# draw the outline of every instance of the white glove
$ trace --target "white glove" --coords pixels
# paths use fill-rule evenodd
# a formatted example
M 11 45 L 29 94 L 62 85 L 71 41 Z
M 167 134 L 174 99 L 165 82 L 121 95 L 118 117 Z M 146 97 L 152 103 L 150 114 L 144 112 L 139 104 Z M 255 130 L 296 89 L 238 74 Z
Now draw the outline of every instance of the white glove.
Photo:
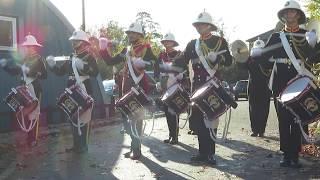
M 104 50 L 108 48 L 108 44 L 111 42 L 106 38 L 99 38 L 99 46 L 100 50 Z
M 0 60 L 0 65 L 1 67 L 5 67 L 6 66 L 8 61 L 6 60 L 8 59 L 3 59 L 5 58 L 1 59 Z
M 162 89 L 161 84 L 162 83 L 158 82 L 157 81 L 156 86 L 157 91 L 159 91 L 159 93 Z
M 180 73 L 176 76 L 174 77 L 178 80 L 182 80 L 183 78 L 183 73 Z
M 83 60 L 79 59 L 76 59 L 75 64 L 76 68 L 79 70 L 83 70 L 84 68 L 85 62 L 84 64 Z
M 207 57 L 210 61 L 210 62 L 214 63 L 216 61 L 217 57 L 217 53 L 215 52 L 209 52 L 207 56 Z
M 313 30 L 309 32 L 307 32 L 305 33 L 306 37 L 306 39 L 308 43 L 311 47 L 315 47 L 315 46 L 317 42 L 317 36 L 315 31 Z
M 250 53 L 251 56 L 254 57 L 258 57 L 262 55 L 262 48 L 252 48 L 251 52 Z
M 30 72 L 30 68 L 28 66 L 24 65 L 22 65 L 21 68 L 24 73 L 27 74 Z
M 53 56 L 48 56 L 46 59 L 47 63 L 49 66 L 49 67 L 53 68 L 56 64 L 56 61 L 55 61 Z
M 136 68 L 141 69 L 145 68 L 145 62 L 141 59 L 137 59 L 133 60 L 133 66 Z

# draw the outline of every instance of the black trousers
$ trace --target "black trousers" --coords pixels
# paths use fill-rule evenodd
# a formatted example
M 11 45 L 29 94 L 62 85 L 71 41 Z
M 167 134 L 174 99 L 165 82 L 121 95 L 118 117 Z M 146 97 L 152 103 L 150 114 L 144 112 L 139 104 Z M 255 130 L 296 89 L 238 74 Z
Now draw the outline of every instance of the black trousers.
M 165 107 L 164 111 L 166 116 L 169 132 L 169 137 L 172 137 L 174 139 L 178 138 L 179 127 L 178 125 L 179 119 L 180 118 L 175 116 L 177 115 L 171 114 L 168 110 L 168 106 L 165 106 Z M 176 119 L 177 117 L 178 119 Z
M 197 126 L 196 122 L 197 124 L 197 119 L 191 118 L 190 116 L 189 121 L 189 128 L 190 130 L 195 132 L 197 128 L 196 126 Z M 192 113 L 191 116 L 193 116 L 193 111 L 191 107 L 188 111 L 188 115 L 190 115 L 190 113 Z
M 90 132 L 90 122 L 80 128 L 81 130 L 81 135 L 79 135 L 78 130 L 78 128 L 72 125 L 71 125 L 73 137 L 73 148 L 77 151 L 84 151 L 88 149 L 89 136 Z M 91 97 L 93 97 L 92 92 L 92 87 L 90 83 L 90 79 L 83 81 L 87 92 Z M 67 84 L 69 88 L 71 86 L 76 82 L 74 80 L 69 80 Z
M 266 126 L 269 112 L 270 104 L 270 100 L 271 92 L 268 87 L 266 82 L 257 82 L 249 81 L 248 90 L 249 109 L 249 113 L 251 125 L 252 132 L 255 133 L 263 134 L 265 131 Z
M 35 142 L 37 140 L 39 124 L 40 119 L 39 119 L 35 126 L 32 130 L 27 133 L 27 143 L 30 144 L 33 142 Z M 41 97 L 42 91 L 41 87 L 37 86 L 38 84 L 34 85 L 33 84 L 35 93 L 36 96 L 39 101 L 40 104 L 41 102 Z M 27 126 L 29 126 L 28 124 Z
M 210 131 L 205 125 L 203 117 L 203 114 L 197 107 L 193 106 L 192 109 L 192 114 L 190 118 L 195 124 L 194 125 L 196 133 L 197 131 L 198 138 L 199 150 L 199 154 L 204 156 L 213 155 L 215 154 L 215 141 L 212 140 L 210 135 Z M 217 129 L 214 129 L 215 133 L 217 133 Z
M 296 160 L 298 159 L 298 155 L 301 149 L 301 132 L 298 124 L 294 122 L 294 116 L 278 101 L 276 100 L 274 101 L 277 113 L 279 123 L 280 141 L 280 150 L 284 152 L 284 157 L 288 159 Z

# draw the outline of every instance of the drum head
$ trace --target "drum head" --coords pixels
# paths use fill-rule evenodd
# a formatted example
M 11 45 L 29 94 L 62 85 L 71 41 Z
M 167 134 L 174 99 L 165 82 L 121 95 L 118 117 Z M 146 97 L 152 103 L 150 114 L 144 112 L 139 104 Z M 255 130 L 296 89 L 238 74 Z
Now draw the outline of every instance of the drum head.
M 309 83 L 311 80 L 307 77 L 302 77 L 295 80 L 286 87 L 282 92 L 280 98 L 280 102 L 286 102 L 291 100 L 297 97 L 308 87 Z
M 169 88 L 167 90 L 161 99 L 162 100 L 166 99 L 176 92 L 176 91 L 179 87 L 179 84 L 174 84 L 176 85 L 173 85 Z
M 197 89 L 193 95 L 192 94 L 192 99 L 194 98 L 198 98 L 196 97 L 203 95 L 206 90 L 207 92 L 207 88 L 208 90 L 212 85 L 210 83 L 206 83 L 206 84 L 202 86 L 198 89 Z

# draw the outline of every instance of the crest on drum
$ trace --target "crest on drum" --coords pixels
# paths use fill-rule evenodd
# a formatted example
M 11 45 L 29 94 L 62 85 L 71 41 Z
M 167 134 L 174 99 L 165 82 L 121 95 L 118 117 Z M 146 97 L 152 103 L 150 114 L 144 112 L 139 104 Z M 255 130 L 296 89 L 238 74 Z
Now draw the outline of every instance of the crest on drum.
M 185 100 L 184 100 L 179 96 L 178 96 L 174 98 L 173 101 L 173 102 L 179 109 L 183 109 L 184 108 L 186 104 Z
M 210 107 L 213 107 L 213 109 L 216 109 L 220 107 L 220 102 L 219 98 L 214 95 L 210 95 L 209 97 L 208 95 L 207 101 Z
M 132 114 L 140 114 L 142 112 L 142 108 L 144 108 L 135 100 L 131 101 L 130 101 L 127 106 L 127 107 Z
M 305 105 L 306 109 L 312 112 L 314 112 L 318 111 L 319 108 L 316 100 L 310 97 L 308 98 L 306 98 L 304 102 L 304 107 Z

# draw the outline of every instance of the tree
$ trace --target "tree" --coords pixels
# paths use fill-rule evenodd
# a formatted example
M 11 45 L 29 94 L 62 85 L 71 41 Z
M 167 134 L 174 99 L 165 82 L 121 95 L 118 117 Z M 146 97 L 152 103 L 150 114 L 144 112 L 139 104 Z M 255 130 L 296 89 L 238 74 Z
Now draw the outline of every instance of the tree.
M 109 21 L 107 25 L 106 26 L 104 25 L 98 28 L 98 27 L 95 28 L 88 33 L 96 37 L 98 33 L 100 37 L 105 37 L 112 41 L 112 56 L 119 53 L 122 49 L 128 45 L 128 44 L 124 30 L 124 28 L 119 26 L 118 22 L 114 21 Z M 98 59 L 98 66 L 102 79 L 112 79 L 113 77 L 113 73 L 114 67 L 119 70 L 120 69 L 122 69 L 123 65 L 123 63 L 113 66 L 106 65 L 103 61 L 102 59 Z
M 146 37 L 145 37 L 147 41 L 150 41 L 151 46 L 152 44 L 152 49 L 155 54 L 157 55 L 160 53 L 161 49 L 161 45 L 160 40 L 162 39 L 163 35 L 159 32 L 158 31 L 160 28 L 160 24 L 152 20 L 151 14 L 150 14 L 147 12 L 138 12 L 136 16 L 136 21 L 141 24 Z
M 307 10 L 310 14 L 310 18 L 313 19 L 320 19 L 320 0 L 306 0 L 306 6 Z

